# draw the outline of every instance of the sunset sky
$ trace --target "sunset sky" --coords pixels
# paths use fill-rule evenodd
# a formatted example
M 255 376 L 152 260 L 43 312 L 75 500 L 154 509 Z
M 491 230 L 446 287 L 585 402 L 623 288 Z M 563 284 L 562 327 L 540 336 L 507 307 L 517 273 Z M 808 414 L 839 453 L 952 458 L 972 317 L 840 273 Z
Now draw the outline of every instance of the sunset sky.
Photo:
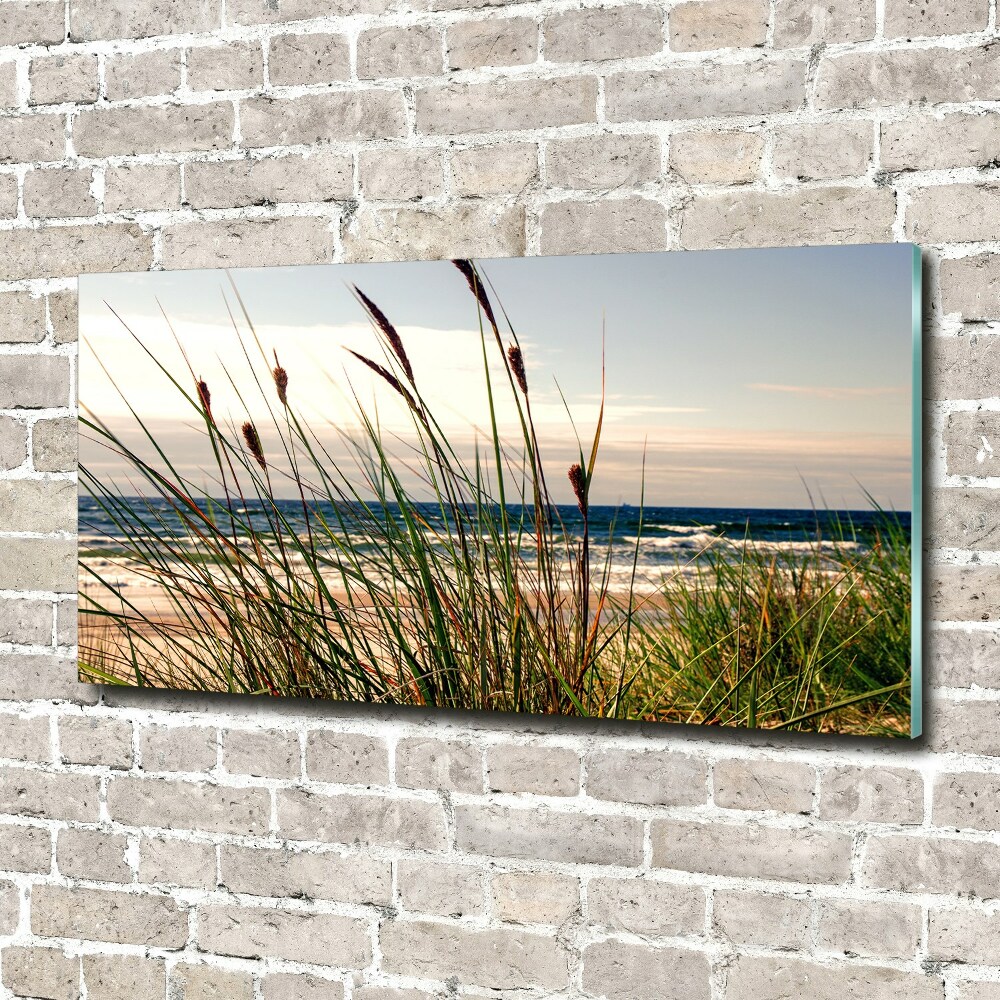
M 651 505 L 807 508 L 810 494 L 829 507 L 864 508 L 863 486 L 884 504 L 908 511 L 911 505 L 912 248 L 906 244 L 881 246 L 511 259 L 480 262 L 522 341 L 544 457 L 557 469 L 572 462 L 577 446 L 555 382 L 560 386 L 582 437 L 593 435 L 601 389 L 602 324 L 606 332 L 607 402 L 602 446 L 592 493 L 593 503 L 638 502 L 643 446 L 646 450 L 646 503 Z M 469 450 L 488 417 L 476 306 L 461 275 L 446 261 L 241 270 L 232 272 L 266 353 L 276 349 L 290 379 L 289 397 L 339 455 L 335 428 L 355 427 L 353 391 L 367 409 L 377 404 L 384 428 L 406 435 L 409 418 L 388 391 L 343 349 L 346 345 L 377 358 L 381 356 L 363 311 L 349 290 L 355 283 L 384 310 L 403 338 L 423 392 L 449 433 Z M 179 468 L 198 483 L 211 462 L 175 389 L 124 327 L 123 319 L 151 353 L 188 385 L 192 380 L 159 306 L 169 318 L 197 376 L 210 383 L 216 414 L 265 423 L 267 412 L 226 307 L 240 315 L 226 275 L 220 270 L 84 276 L 80 279 L 81 327 L 80 392 L 82 405 L 121 432 L 135 424 L 112 381 L 162 438 Z M 80 460 L 106 478 L 125 484 L 124 465 L 84 439 Z M 258 375 L 270 391 L 268 368 L 238 320 Z M 500 412 L 504 430 L 516 438 L 513 407 Z M 569 501 L 568 486 L 556 499 Z

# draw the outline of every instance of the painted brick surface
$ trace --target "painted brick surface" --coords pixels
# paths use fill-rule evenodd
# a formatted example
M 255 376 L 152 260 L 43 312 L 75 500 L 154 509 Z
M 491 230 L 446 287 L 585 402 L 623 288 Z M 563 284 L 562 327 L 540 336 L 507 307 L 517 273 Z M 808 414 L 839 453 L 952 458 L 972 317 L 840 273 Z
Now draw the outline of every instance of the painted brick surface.
M 0 0 L 0 996 L 76 1000 L 232 998 L 236 1000 L 468 1000 L 491 993 L 607 998 L 998 1000 L 1000 868 L 1000 537 L 1000 227 L 1000 38 L 995 0 L 667 0 L 663 3 L 542 0 L 136 0 Z M 928 553 L 927 738 L 910 746 L 664 728 L 636 730 L 491 719 L 115 693 L 75 681 L 74 519 L 76 275 L 91 272 L 273 263 L 910 240 L 926 244 Z

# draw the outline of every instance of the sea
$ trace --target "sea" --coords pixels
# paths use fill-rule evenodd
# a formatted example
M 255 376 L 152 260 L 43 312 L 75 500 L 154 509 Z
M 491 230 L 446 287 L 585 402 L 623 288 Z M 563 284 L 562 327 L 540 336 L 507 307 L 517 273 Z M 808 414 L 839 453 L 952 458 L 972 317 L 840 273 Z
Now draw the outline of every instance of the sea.
M 692 572 L 699 558 L 709 551 L 739 561 L 746 545 L 780 556 L 847 548 L 863 549 L 870 545 L 888 515 L 873 509 L 832 511 L 808 509 L 645 506 L 592 506 L 588 512 L 592 566 L 602 567 L 611 550 L 610 590 L 622 591 L 633 585 L 632 562 L 637 549 L 635 589 L 646 592 L 656 589 L 669 575 Z M 81 496 L 79 503 L 80 561 L 93 565 L 105 577 L 117 575 L 112 569 L 128 571 L 127 540 L 119 527 L 92 497 Z M 170 537 L 172 544 L 198 549 L 198 540 L 189 534 L 167 501 L 134 498 L 127 500 L 132 528 L 147 538 Z M 576 504 L 555 507 L 573 548 L 583 539 L 584 518 Z M 233 510 L 241 521 L 256 530 L 265 531 L 269 521 L 260 502 L 242 501 Z M 432 504 L 419 505 L 430 545 L 448 530 L 442 513 Z M 281 514 L 297 532 L 305 534 L 305 524 L 300 500 L 277 500 Z M 337 514 L 330 503 L 315 504 L 329 524 L 337 523 Z M 910 512 L 892 512 L 891 516 L 906 533 L 911 529 Z M 349 506 L 339 508 L 349 532 L 355 522 Z M 522 508 L 510 508 L 512 521 L 521 517 Z M 359 525 L 356 543 L 367 544 Z M 389 508 L 388 514 L 401 521 L 398 509 Z M 529 536 L 524 544 L 534 545 Z

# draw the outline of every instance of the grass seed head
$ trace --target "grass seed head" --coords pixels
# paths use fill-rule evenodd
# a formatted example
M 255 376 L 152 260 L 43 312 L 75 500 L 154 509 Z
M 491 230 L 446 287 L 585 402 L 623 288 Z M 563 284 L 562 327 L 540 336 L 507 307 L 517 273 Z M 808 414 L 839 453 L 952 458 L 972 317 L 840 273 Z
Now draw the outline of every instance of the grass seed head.
M 288 375 L 286 370 L 278 363 L 273 370 L 273 376 L 279 400 L 282 405 L 287 407 L 287 397 Z
M 511 344 L 508 348 L 508 357 L 513 374 L 522 392 L 526 395 L 528 394 L 528 387 L 524 362 L 522 351 L 519 346 Z
M 498 329 L 493 309 L 479 275 L 471 261 L 464 259 L 453 259 L 452 263 L 466 279 L 470 289 L 476 297 L 494 332 L 497 333 Z
M 581 465 L 575 462 L 568 470 L 568 477 L 573 489 L 580 510 L 582 514 L 586 515 L 587 511 L 587 503 L 585 479 Z
M 199 379 L 197 382 L 197 389 L 200 400 L 205 411 L 209 415 L 211 415 L 211 394 L 207 383 L 203 380 Z
M 355 285 L 355 291 L 374 322 L 387 341 L 400 364 L 409 382 L 414 384 L 414 374 L 399 333 L 378 306 Z
M 242 426 L 242 433 L 248 449 L 262 469 L 266 470 L 267 466 L 259 435 L 255 427 L 251 421 L 245 421 Z

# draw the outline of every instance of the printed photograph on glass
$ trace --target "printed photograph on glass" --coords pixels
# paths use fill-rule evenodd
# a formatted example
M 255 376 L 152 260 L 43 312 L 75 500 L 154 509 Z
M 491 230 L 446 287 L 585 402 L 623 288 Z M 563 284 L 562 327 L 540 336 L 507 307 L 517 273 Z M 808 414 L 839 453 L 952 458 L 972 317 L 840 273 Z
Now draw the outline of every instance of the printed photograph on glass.
M 911 245 L 864 246 L 387 263 L 81 276 L 80 285 L 79 669 L 82 680 L 104 684 L 395 705 L 900 737 L 920 733 L 919 251 Z

